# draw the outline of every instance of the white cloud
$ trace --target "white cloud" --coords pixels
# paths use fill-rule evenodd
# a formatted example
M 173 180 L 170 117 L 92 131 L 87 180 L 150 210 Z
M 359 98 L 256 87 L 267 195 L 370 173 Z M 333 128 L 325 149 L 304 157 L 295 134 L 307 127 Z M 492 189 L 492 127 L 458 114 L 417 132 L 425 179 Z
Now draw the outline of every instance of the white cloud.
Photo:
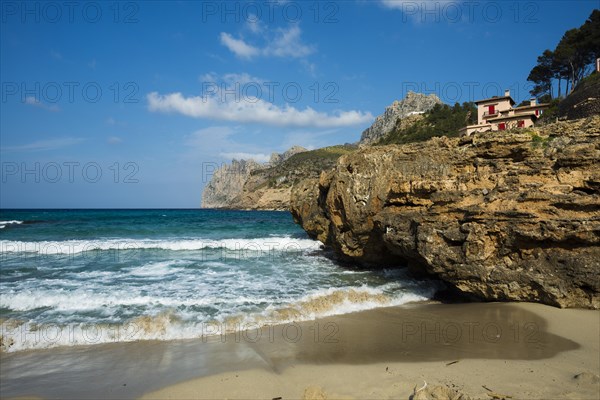
M 307 56 L 314 52 L 314 47 L 303 44 L 300 37 L 301 33 L 300 27 L 297 25 L 293 25 L 288 29 L 278 29 L 276 34 L 272 41 L 269 42 L 263 51 L 264 55 L 269 56 L 298 58 L 302 58 Z
M 301 62 L 305 69 L 312 77 L 316 77 L 317 76 L 316 71 L 316 65 L 313 63 L 306 61 L 308 60 L 303 59 Z
M 27 144 L 14 146 L 3 146 L 2 149 L 4 151 L 42 151 L 53 150 L 77 144 L 83 141 L 83 138 L 68 137 L 64 138 L 58 138 L 43 140 L 35 141 Z
M 372 121 L 373 117 L 371 113 L 353 110 L 349 111 L 339 111 L 332 113 L 319 112 L 309 107 L 301 110 L 287 104 L 283 107 L 255 98 L 236 101 L 230 97 L 220 98 L 219 94 L 185 97 L 180 92 L 163 95 L 153 92 L 147 95 L 149 110 L 155 112 L 172 112 L 196 118 L 204 118 L 242 123 L 253 123 L 284 127 L 306 127 L 329 128 L 356 125 Z
M 304 44 L 301 39 L 301 29 L 296 23 L 287 28 L 278 28 L 271 31 L 262 28 L 250 28 L 251 32 L 257 34 L 261 34 L 264 42 L 262 46 L 258 47 L 248 43 L 242 38 L 236 39 L 230 34 L 225 32 L 221 32 L 220 37 L 221 43 L 240 58 L 250 59 L 260 55 L 267 57 L 294 58 L 303 58 L 313 53 L 316 50 L 314 46 Z
M 25 104 L 41 108 L 49 111 L 56 112 L 60 111 L 60 109 L 57 104 L 50 105 L 43 103 L 37 99 L 33 96 L 29 96 L 25 98 Z
M 236 39 L 231 35 L 225 32 L 221 32 L 220 37 L 221 44 L 225 46 L 237 56 L 241 58 L 252 58 L 260 53 L 259 49 L 246 43 L 243 39 Z
M 246 25 L 247 27 L 252 33 L 257 34 L 263 32 L 264 28 L 263 24 L 260 22 L 260 18 L 253 14 L 249 14 L 247 19 L 247 23 Z
M 234 87 L 235 84 L 244 85 L 251 83 L 263 84 L 267 80 L 252 76 L 247 73 L 227 73 L 219 76 L 216 72 L 211 72 L 200 76 L 199 80 L 204 83 L 212 83 L 219 84 L 223 83 L 229 88 Z

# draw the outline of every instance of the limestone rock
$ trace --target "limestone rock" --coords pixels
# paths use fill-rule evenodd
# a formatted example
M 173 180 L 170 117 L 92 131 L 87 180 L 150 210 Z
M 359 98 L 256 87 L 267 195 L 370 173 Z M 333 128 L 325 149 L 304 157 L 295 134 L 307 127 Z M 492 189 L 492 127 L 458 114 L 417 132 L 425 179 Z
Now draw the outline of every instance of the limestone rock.
M 294 155 L 308 151 L 307 149 L 301 146 L 294 145 L 289 149 L 282 154 L 281 155 L 281 162 L 283 162 L 287 160 Z
M 421 143 L 368 147 L 340 157 L 333 170 L 294 186 L 290 206 L 294 218 L 313 237 L 328 245 L 342 258 L 368 265 L 403 266 L 440 278 L 456 291 L 479 299 L 538 302 L 563 307 L 599 308 L 600 281 L 597 276 L 600 269 L 600 115 L 586 119 L 560 122 L 530 131 L 494 132 L 477 134 L 467 138 L 437 138 Z
M 234 208 L 284 210 L 288 208 L 290 192 L 290 187 L 272 189 L 263 185 L 264 181 L 256 173 L 260 171 L 276 168 L 294 155 L 308 150 L 300 146 L 293 146 L 282 154 L 273 153 L 268 164 L 260 164 L 252 160 L 232 160 L 231 164 L 225 164 L 216 171 L 204 189 L 202 197 L 202 208 Z
M 375 143 L 393 130 L 397 123 L 407 117 L 418 114 L 421 114 L 431 109 L 437 104 L 442 104 L 441 100 L 434 94 L 428 95 L 409 91 L 404 99 L 400 101 L 395 101 L 389 106 L 388 106 L 383 114 L 377 117 L 373 124 L 362 133 L 359 144 L 364 145 L 369 145 Z
M 270 167 L 276 166 L 287 160 L 294 155 L 300 153 L 308 151 L 307 149 L 301 146 L 294 145 L 289 149 L 283 153 L 272 153 L 270 158 L 269 165 Z
M 244 184 L 252 171 L 262 168 L 261 164 L 257 163 L 252 160 L 232 160 L 231 164 L 225 164 L 215 171 L 210 180 L 205 187 L 202 196 L 202 208 L 220 208 L 227 207 L 241 192 Z

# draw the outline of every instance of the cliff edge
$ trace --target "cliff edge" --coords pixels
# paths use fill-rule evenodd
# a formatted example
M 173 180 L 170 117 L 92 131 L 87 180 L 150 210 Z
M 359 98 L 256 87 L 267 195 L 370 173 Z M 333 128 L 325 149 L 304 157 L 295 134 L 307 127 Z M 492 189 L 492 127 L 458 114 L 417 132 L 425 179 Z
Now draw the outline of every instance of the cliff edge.
M 485 300 L 533 301 L 561 307 L 599 308 L 600 280 L 598 276 L 600 269 L 600 115 L 585 119 L 561 122 L 534 129 L 476 134 L 467 138 L 437 138 L 421 143 L 367 147 L 341 157 L 333 169 L 294 185 L 291 198 L 291 210 L 295 220 L 313 237 L 333 248 L 340 257 L 365 264 L 381 266 L 403 266 L 438 277 L 460 292 Z

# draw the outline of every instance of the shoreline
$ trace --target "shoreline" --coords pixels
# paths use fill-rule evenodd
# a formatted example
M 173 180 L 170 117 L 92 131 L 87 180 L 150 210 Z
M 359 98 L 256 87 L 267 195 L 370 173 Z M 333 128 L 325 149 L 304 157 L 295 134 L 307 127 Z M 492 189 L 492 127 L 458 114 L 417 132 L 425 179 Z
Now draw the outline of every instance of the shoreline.
M 1 385 L 3 398 L 26 396 L 73 398 L 144 398 L 148 399 L 191 398 L 408 398 L 415 387 L 440 385 L 454 387 L 475 398 L 489 398 L 483 386 L 515 398 L 598 398 L 600 387 L 596 377 L 600 374 L 600 312 L 596 310 L 560 309 L 529 303 L 473 303 L 453 304 L 419 303 L 350 313 L 304 322 L 270 326 L 222 336 L 180 341 L 150 341 L 70 347 L 2 354 Z M 583 372 L 579 379 L 572 378 Z

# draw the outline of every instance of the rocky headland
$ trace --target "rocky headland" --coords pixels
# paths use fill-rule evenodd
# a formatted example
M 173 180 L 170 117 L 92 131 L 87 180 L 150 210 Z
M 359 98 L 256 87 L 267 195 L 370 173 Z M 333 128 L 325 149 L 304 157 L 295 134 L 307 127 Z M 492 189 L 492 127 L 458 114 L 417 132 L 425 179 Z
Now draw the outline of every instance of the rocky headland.
M 226 207 L 230 204 L 241 194 L 243 187 L 251 172 L 262 168 L 264 166 L 252 160 L 239 160 L 233 159 L 230 164 L 224 164 L 214 172 L 210 180 L 204 188 L 202 195 L 202 208 L 222 208 Z
M 419 143 L 367 147 L 340 157 L 333 169 L 321 173 L 319 177 L 300 181 L 292 190 L 291 211 L 295 219 L 310 235 L 333 249 L 339 257 L 372 267 L 407 266 L 414 271 L 442 279 L 456 292 L 476 299 L 530 301 L 562 307 L 600 308 L 600 115 L 585 119 L 558 122 L 534 129 L 476 134 L 467 138 L 442 137 Z
M 317 178 L 323 170 L 331 169 L 340 156 L 357 149 L 355 145 L 338 145 L 309 151 L 299 146 L 294 146 L 283 154 L 273 153 L 269 162 L 264 164 L 260 164 L 252 160 L 234 160 L 229 164 L 225 164 L 214 173 L 210 181 L 205 187 L 202 198 L 202 208 L 209 208 L 259 210 L 289 210 L 289 206 L 292 186 L 305 179 Z

